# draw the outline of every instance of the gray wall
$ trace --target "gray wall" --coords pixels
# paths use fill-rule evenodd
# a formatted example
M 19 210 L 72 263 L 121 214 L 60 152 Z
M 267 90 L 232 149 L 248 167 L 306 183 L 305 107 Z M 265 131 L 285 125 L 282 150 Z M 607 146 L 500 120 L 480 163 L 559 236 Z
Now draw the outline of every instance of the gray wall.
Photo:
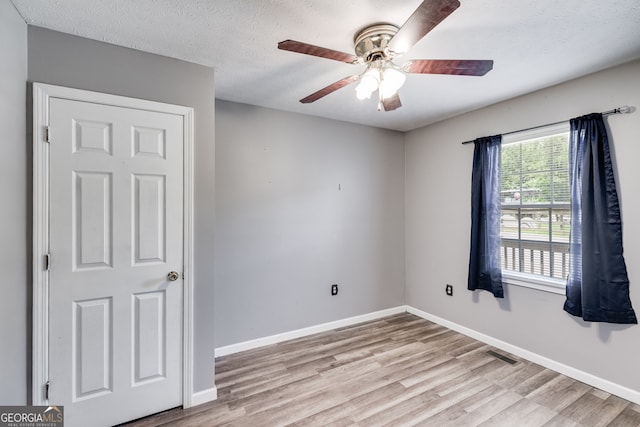
M 39 82 L 188 106 L 195 108 L 195 255 L 194 259 L 195 337 L 194 342 L 195 364 L 194 391 L 206 390 L 214 385 L 214 363 L 213 314 L 211 310 L 214 297 L 213 241 L 214 193 L 214 74 L 211 68 L 61 33 L 37 27 L 28 27 L 28 77 L 30 82 Z
M 218 347 L 367 313 L 404 304 L 404 153 L 402 133 L 216 100 L 216 273 L 215 336 Z M 339 284 L 339 295 L 330 296 L 331 283 Z
M 29 327 L 27 297 L 30 284 L 27 279 L 29 269 L 27 253 L 30 247 L 27 243 L 28 234 L 30 194 L 28 190 L 27 167 L 27 152 L 25 140 L 26 126 L 25 122 L 27 66 L 27 26 L 9 1 L 0 1 L 0 96 L 0 142 L 2 149 L 0 160 L 0 206 L 0 234 L 2 241 L 0 248 L 0 266 L 2 273 L 0 304 L 0 405 L 24 405 L 27 401 L 27 372 L 30 358 L 28 332 Z
M 640 61 L 631 63 L 485 108 L 408 133 L 405 140 L 406 160 L 406 284 L 407 304 L 432 314 L 621 385 L 640 392 L 640 371 L 637 366 L 640 352 L 640 326 L 626 326 L 583 322 L 562 311 L 564 296 L 508 285 L 505 301 L 499 302 L 487 292 L 472 293 L 466 290 L 469 250 L 471 165 L 474 146 L 459 143 L 475 138 L 567 119 L 587 113 L 607 110 L 622 105 L 640 106 Z M 638 192 L 640 148 L 640 111 L 633 114 L 610 116 L 607 121 L 618 172 L 618 183 L 622 209 L 625 256 L 631 283 L 630 292 L 634 307 L 640 315 L 640 196 Z M 445 296 L 444 288 L 446 283 L 454 284 L 454 297 Z

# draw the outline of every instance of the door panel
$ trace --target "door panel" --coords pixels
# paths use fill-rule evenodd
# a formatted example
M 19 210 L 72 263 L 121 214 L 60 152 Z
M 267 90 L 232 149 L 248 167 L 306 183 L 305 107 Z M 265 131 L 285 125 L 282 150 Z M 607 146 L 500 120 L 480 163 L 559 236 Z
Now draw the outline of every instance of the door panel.
M 167 274 L 171 271 L 183 272 L 183 116 L 56 98 L 51 98 L 49 107 L 50 147 L 50 254 L 49 353 L 50 403 L 65 406 L 65 425 L 111 425 L 182 405 L 182 308 L 183 284 L 181 276 L 175 281 L 168 281 Z
M 72 187 L 72 221 L 73 225 L 72 234 L 72 248 L 74 255 L 74 270 L 104 268 L 112 267 L 112 174 L 107 172 L 82 172 L 72 171 L 73 182 Z
M 132 175 L 134 199 L 133 206 L 133 245 L 135 257 L 134 265 L 153 263 L 161 263 L 165 261 L 166 227 L 164 212 L 165 208 L 165 175 Z
M 144 156 L 165 158 L 165 145 L 166 135 L 163 129 L 136 127 L 134 126 L 132 129 L 134 133 L 133 144 L 133 156 Z
M 103 122 L 72 119 L 73 132 L 72 136 L 73 150 L 74 153 L 94 151 L 99 152 L 101 151 L 108 155 L 112 154 L 112 124 Z
M 134 295 L 134 305 L 133 309 L 134 315 L 134 343 L 132 359 L 134 363 L 134 375 L 133 382 L 134 386 L 161 379 L 165 377 L 166 367 L 166 332 L 165 328 L 166 316 L 165 291 L 152 292 Z
M 74 302 L 73 323 L 72 368 L 72 376 L 75 376 L 73 399 L 77 401 L 112 392 L 113 370 L 112 313 L 112 298 L 101 298 L 92 300 Z

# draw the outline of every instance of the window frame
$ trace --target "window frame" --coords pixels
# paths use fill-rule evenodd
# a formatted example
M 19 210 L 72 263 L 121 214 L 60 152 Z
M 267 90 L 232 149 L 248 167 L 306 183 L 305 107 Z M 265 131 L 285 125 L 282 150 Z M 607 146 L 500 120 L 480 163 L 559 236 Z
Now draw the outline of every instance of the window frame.
M 566 288 L 566 280 L 562 279 L 548 277 L 541 275 L 512 271 L 512 270 L 502 269 L 502 279 L 503 283 L 552 293 L 564 295 Z M 521 142 L 533 139 L 542 138 L 562 133 L 566 133 L 570 138 L 570 125 L 568 121 L 551 125 L 542 126 L 531 129 L 511 133 L 503 135 L 502 140 L 502 146 Z

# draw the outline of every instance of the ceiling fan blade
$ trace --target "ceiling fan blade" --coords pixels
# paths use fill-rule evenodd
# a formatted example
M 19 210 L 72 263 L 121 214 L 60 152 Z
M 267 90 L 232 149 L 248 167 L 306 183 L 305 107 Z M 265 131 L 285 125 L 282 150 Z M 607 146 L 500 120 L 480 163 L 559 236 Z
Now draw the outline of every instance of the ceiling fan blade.
M 387 98 L 382 99 L 382 103 L 385 111 L 392 111 L 396 109 L 401 107 L 402 105 L 398 94 L 397 93 L 392 96 Z
M 402 68 L 405 72 L 411 73 L 430 74 L 467 75 L 470 76 L 483 76 L 493 68 L 493 60 L 411 60 L 404 64 Z
M 390 41 L 388 46 L 390 50 L 398 54 L 404 53 L 421 39 L 461 5 L 458 0 L 424 0 L 422 4 L 418 7 Z
M 300 100 L 301 103 L 311 103 L 351 83 L 356 81 L 360 78 L 357 75 L 344 78 L 329 85 Z
M 358 58 L 354 55 L 342 52 L 305 43 L 292 40 L 286 40 L 278 43 L 278 49 L 315 56 L 347 63 L 358 63 Z

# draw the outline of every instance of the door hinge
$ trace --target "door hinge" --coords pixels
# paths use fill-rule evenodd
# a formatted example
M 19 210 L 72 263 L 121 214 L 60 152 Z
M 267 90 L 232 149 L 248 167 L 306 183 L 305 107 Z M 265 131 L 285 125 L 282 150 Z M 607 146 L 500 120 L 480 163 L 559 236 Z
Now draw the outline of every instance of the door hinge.
M 51 127 L 47 126 L 45 128 L 45 142 L 50 143 L 50 128 Z
M 44 386 L 44 394 L 45 400 L 49 400 L 50 382 L 51 381 L 47 381 Z
M 45 271 L 49 271 L 51 262 L 51 258 L 50 254 L 45 254 L 44 257 L 44 269 Z

